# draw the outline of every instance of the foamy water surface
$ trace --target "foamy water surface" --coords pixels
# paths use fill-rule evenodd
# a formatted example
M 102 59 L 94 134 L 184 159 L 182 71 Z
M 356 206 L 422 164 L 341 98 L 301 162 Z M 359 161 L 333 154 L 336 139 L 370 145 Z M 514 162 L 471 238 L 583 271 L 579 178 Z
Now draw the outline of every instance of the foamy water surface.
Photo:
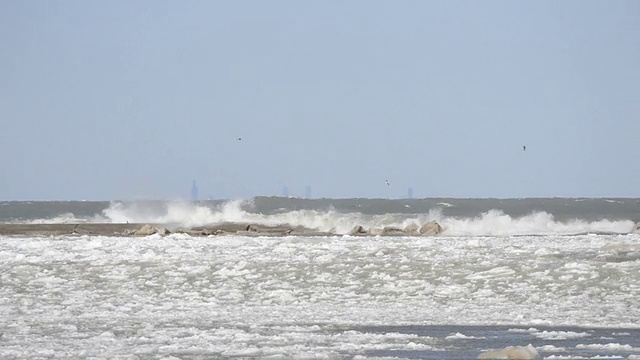
M 102 237 L 0 237 L 0 358 L 66 358 L 89 357 L 105 358 L 222 357 L 281 357 L 362 358 L 387 357 L 450 358 L 447 354 L 456 349 L 473 358 L 483 349 L 532 342 L 546 358 L 570 358 L 603 355 L 621 358 L 639 355 L 640 293 L 640 235 L 537 236 L 416 238 L 412 237 L 221 237 L 193 238 L 183 235 L 136 238 Z M 593 331 L 598 328 L 612 329 L 604 335 Z M 501 332 L 486 330 L 493 326 L 504 326 Z M 472 331 L 459 325 L 484 327 Z M 546 328 L 566 325 L 572 329 Z

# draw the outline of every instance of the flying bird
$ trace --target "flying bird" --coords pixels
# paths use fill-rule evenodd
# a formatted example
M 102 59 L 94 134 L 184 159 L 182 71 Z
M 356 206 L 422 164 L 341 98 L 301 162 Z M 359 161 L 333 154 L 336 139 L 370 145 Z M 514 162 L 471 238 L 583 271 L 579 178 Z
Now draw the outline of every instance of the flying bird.
M 238 137 L 237 140 L 240 141 L 243 139 L 240 137 Z
M 522 148 L 523 151 L 526 151 L 526 146 L 523 145 Z
M 388 180 L 385 180 L 386 185 L 390 185 L 390 184 Z

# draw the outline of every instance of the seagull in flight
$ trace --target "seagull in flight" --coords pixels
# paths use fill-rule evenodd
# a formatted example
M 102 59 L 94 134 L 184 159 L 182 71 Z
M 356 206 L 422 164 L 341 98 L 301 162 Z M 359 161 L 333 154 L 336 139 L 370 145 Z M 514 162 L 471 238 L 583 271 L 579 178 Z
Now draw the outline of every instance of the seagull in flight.
M 390 185 L 390 184 L 388 180 L 385 180 L 386 185 Z
M 523 152 L 524 151 L 526 151 L 526 147 L 524 144 L 522 147 Z
M 240 141 L 243 139 L 240 137 L 238 137 L 237 140 Z

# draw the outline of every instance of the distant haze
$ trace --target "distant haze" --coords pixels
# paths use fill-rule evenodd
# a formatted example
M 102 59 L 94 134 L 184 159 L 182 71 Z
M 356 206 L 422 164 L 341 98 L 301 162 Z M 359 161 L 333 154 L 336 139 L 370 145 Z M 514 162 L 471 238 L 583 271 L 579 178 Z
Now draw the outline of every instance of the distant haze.
M 486 1 L 480 2 L 438 1 L 269 1 L 216 2 L 202 1 L 104 1 L 4 1 L 0 3 L 0 157 L 0 200 L 136 199 L 188 199 L 195 179 L 200 198 L 246 198 L 258 195 L 282 195 L 285 186 L 291 196 L 406 198 L 410 186 L 414 197 L 639 197 L 638 136 L 640 132 L 640 1 Z

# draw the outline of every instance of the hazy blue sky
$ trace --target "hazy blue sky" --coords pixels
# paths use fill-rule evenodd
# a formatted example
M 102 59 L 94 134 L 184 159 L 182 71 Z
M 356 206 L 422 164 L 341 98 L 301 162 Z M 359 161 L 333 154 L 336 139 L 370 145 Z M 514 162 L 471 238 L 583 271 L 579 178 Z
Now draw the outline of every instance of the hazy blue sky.
M 0 200 L 188 198 L 192 180 L 197 179 L 201 197 L 231 198 L 281 194 L 285 184 L 292 195 L 303 195 L 305 186 L 311 186 L 314 197 L 405 197 L 411 185 L 416 197 L 640 196 L 640 2 L 634 1 L 43 1 L 0 1 L 0 155 Z

